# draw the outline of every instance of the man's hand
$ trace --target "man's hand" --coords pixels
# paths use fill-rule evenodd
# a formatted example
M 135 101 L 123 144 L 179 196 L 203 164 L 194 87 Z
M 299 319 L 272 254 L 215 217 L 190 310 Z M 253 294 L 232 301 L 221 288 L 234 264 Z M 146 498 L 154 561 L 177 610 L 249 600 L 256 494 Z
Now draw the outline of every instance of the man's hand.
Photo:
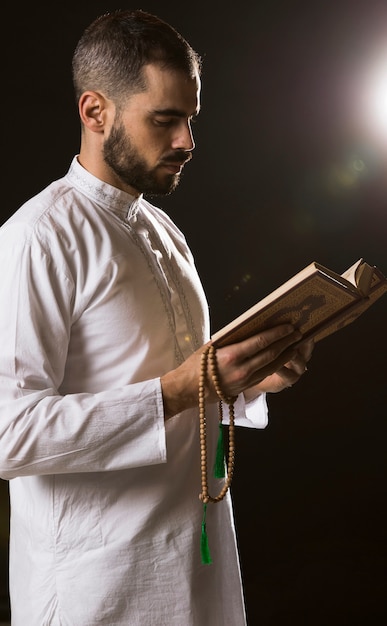
M 309 340 L 298 345 L 296 353 L 294 357 L 276 372 L 268 376 L 260 383 L 249 389 L 243 392 L 247 401 L 251 400 L 259 395 L 263 393 L 276 393 L 281 391 L 294 385 L 307 370 L 307 364 L 311 357 L 314 347 L 314 340 Z
M 305 370 L 314 346 L 309 341 L 296 346 L 292 346 L 302 338 L 302 334 L 287 323 L 264 331 L 245 340 L 217 349 L 217 360 L 220 386 L 225 396 L 235 396 L 244 391 L 248 400 L 266 391 L 277 392 L 295 383 Z M 203 346 L 192 355 L 181 365 L 161 378 L 165 415 L 167 419 L 187 408 L 197 405 L 202 353 L 207 346 Z M 209 375 L 206 388 L 208 402 L 216 402 L 218 398 Z

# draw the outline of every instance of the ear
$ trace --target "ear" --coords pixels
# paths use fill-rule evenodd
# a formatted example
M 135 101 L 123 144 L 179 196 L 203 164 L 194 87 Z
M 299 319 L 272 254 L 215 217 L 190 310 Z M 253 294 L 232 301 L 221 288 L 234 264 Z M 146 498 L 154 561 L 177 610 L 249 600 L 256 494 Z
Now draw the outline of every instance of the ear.
M 109 111 L 113 105 L 102 93 L 91 91 L 86 91 L 80 97 L 78 106 L 80 118 L 84 126 L 88 128 L 91 131 L 100 133 L 104 132 L 104 130 Z

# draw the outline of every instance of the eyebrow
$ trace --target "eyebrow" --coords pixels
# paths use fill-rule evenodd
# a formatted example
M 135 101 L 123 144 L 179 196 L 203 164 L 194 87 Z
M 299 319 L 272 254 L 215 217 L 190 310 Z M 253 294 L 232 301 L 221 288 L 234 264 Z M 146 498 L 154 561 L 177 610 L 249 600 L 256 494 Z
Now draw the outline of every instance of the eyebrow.
M 187 117 L 187 114 L 183 111 L 178 109 L 168 108 L 166 109 L 155 109 L 151 112 L 155 115 L 170 116 L 172 116 L 182 118 L 183 118 Z M 188 116 L 190 118 L 192 119 L 198 116 L 199 111 L 198 111 L 193 114 Z

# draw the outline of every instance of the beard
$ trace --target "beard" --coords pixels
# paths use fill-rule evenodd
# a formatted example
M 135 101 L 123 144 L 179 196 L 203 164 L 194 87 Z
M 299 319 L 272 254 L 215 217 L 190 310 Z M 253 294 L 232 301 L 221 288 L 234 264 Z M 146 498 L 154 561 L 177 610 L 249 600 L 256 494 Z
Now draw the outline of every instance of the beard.
M 157 166 L 150 168 L 135 146 L 126 132 L 123 124 L 114 124 L 112 128 L 109 136 L 104 143 L 103 150 L 103 156 L 105 161 L 119 179 L 126 185 L 128 185 L 144 195 L 156 196 L 161 195 L 167 195 L 175 190 L 180 181 L 181 173 L 173 174 L 164 174 L 163 177 L 157 175 Z M 190 160 L 191 154 L 182 150 L 178 150 L 165 156 L 163 159 L 169 163 L 181 163 Z

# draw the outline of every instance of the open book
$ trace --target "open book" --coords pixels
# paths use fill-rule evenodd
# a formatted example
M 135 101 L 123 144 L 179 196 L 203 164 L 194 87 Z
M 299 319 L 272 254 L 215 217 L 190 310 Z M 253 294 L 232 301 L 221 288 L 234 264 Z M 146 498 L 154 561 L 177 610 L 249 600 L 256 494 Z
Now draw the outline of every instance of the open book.
M 243 340 L 267 328 L 284 323 L 292 323 L 303 335 L 302 341 L 313 337 L 316 342 L 348 325 L 358 317 L 387 291 L 387 279 L 377 267 L 369 265 L 360 259 L 340 275 L 314 261 L 285 283 L 217 332 L 212 335 L 212 343 L 218 347 Z

